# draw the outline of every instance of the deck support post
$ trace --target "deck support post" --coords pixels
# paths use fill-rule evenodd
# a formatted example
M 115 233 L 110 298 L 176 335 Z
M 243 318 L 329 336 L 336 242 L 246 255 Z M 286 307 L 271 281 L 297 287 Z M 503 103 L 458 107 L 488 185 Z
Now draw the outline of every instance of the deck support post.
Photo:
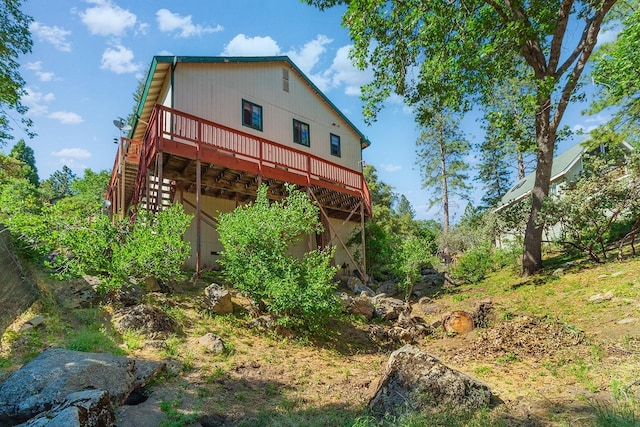
M 367 278 L 366 265 L 366 255 L 365 225 L 364 207 L 364 203 L 362 200 L 360 203 L 360 209 L 361 231 L 361 239 L 362 267 L 363 269 L 362 273 L 364 273 L 362 277 L 367 281 L 368 277 Z
M 201 264 L 201 215 L 202 211 L 201 206 L 201 166 L 200 153 L 199 149 L 197 153 L 196 166 L 196 233 L 197 237 L 196 248 L 196 276 L 200 278 Z
M 157 181 L 156 183 L 157 187 L 155 205 L 155 212 L 157 212 L 162 208 L 163 192 L 163 158 L 162 153 L 163 152 L 159 151 L 156 156 L 156 165 L 158 172 Z
M 337 231 L 333 226 L 330 221 L 326 221 L 330 229 L 334 233 L 334 237 L 337 238 L 348 257 L 350 261 L 354 264 L 354 266 L 358 271 L 364 279 L 365 283 L 367 280 L 366 269 L 361 268 L 358 262 L 356 262 L 351 254 L 348 249 L 346 244 L 343 240 L 339 235 Z M 308 191 L 311 196 L 317 202 L 322 215 L 324 215 L 328 218 L 327 214 L 315 195 L 309 188 Z M 361 200 L 361 215 L 363 212 L 363 203 Z M 363 253 L 364 251 L 364 240 L 363 242 Z

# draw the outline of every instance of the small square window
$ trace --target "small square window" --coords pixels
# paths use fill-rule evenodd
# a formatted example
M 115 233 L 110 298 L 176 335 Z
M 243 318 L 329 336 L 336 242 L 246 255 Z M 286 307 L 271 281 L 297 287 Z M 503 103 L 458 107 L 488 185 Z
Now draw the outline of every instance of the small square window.
M 243 100 L 242 103 L 243 108 L 242 123 L 244 125 L 261 131 L 263 130 L 263 126 L 262 107 L 258 105 L 245 100 Z
M 341 153 L 340 138 L 339 136 L 332 134 L 330 134 L 330 149 L 331 155 L 339 157 L 341 157 Z
M 310 146 L 310 138 L 309 125 L 300 121 L 293 119 L 293 138 L 294 142 L 306 146 Z

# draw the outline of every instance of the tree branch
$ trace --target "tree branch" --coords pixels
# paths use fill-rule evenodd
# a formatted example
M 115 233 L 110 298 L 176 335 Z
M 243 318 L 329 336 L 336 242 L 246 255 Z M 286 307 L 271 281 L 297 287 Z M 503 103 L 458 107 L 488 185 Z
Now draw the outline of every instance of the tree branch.
M 571 95 L 577 84 L 597 41 L 597 36 L 601 27 L 604 18 L 607 13 L 616 2 L 618 0 L 605 0 L 599 10 L 597 10 L 593 18 L 587 20 L 587 24 L 583 33 L 580 43 L 582 50 L 579 55 L 578 60 L 567 81 L 564 88 L 562 90 L 560 99 L 551 124 L 553 129 L 557 129 L 564 113 L 570 100 Z M 557 76 L 562 75 L 556 73 Z M 562 70 L 562 68 L 558 72 Z
M 549 62 L 549 69 L 554 73 L 559 61 L 563 41 L 574 0 L 563 0 L 560 6 L 556 28 L 552 39 Z

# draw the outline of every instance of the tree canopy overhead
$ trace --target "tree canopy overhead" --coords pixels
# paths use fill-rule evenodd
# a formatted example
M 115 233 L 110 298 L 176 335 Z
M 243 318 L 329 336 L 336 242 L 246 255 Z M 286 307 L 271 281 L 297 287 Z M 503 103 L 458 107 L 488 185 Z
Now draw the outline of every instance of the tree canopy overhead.
M 5 145 L 7 140 L 13 139 L 10 133 L 12 127 L 11 122 L 17 124 L 22 123 L 23 129 L 30 135 L 31 120 L 25 117 L 19 121 L 10 114 L 11 109 L 21 115 L 25 115 L 27 108 L 21 103 L 21 98 L 26 94 L 25 83 L 19 72 L 20 65 L 18 61 L 19 56 L 31 52 L 32 42 L 29 28 L 32 18 L 24 14 L 21 10 L 22 0 L 2 0 L 0 4 L 0 53 L 0 146 Z
M 523 274 L 536 273 L 542 266 L 542 225 L 537 218 L 544 199 L 548 195 L 554 147 L 560 122 L 577 86 L 586 64 L 593 51 L 603 20 L 618 0 L 454 0 L 450 1 L 434 0 L 304 0 L 322 10 L 340 4 L 348 6 L 342 18 L 354 43 L 351 55 L 358 68 L 372 68 L 374 80 L 362 88 L 365 117 L 372 122 L 388 96 L 394 93 L 402 96 L 408 105 L 417 105 L 430 98 L 434 109 L 441 106 L 464 111 L 473 103 L 482 103 L 488 90 L 507 78 L 518 75 L 523 65 L 529 68 L 533 87 L 537 156 L 536 178 L 532 196 L 532 207 L 525 235 L 525 251 L 523 259 Z

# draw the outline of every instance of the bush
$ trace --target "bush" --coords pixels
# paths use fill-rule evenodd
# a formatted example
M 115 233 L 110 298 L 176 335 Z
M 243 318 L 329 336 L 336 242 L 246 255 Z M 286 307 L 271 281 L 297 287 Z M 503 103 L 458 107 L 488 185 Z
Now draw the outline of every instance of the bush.
M 324 251 L 315 250 L 308 253 L 300 260 L 288 255 L 288 249 L 308 233 L 322 232 L 322 227 L 318 220 L 319 208 L 311 202 L 306 194 L 288 186 L 289 196 L 282 201 L 270 203 L 267 197 L 267 187 L 263 186 L 258 189 L 257 200 L 252 204 L 239 207 L 233 212 L 220 215 L 218 230 L 224 249 L 221 259 L 225 275 L 234 286 L 257 303 L 264 303 L 266 311 L 276 316 L 278 323 L 292 328 L 312 331 L 321 327 L 331 318 L 338 314 L 340 305 L 335 293 L 336 285 L 333 281 L 337 269 L 329 264 L 334 254 L 333 249 Z
M 457 260 L 450 272 L 453 278 L 463 280 L 472 283 L 476 283 L 482 281 L 490 270 L 492 262 L 492 258 L 491 247 L 488 245 L 481 245 L 483 246 L 473 247 L 464 252 Z

